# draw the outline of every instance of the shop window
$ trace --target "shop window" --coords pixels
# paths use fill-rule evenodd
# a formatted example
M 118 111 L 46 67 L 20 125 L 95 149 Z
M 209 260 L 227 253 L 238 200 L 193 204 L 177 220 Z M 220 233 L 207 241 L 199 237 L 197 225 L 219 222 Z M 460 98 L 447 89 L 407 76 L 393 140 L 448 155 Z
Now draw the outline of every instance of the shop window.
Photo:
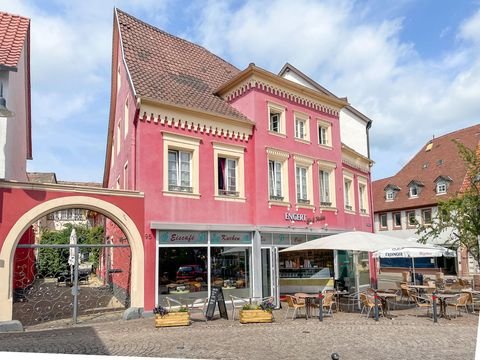
M 245 149 L 242 147 L 219 143 L 213 143 L 214 153 L 214 160 L 216 165 L 214 170 L 215 182 L 215 195 L 217 200 L 239 200 L 244 201 L 244 153 Z
M 279 253 L 279 266 L 280 278 L 284 278 L 289 279 L 293 278 L 298 279 L 298 278 L 327 279 L 333 276 L 334 268 L 333 251 L 325 250 L 310 250 L 312 251 L 285 253 Z M 297 291 L 301 291 L 299 283 Z
M 194 198 L 199 198 L 198 188 L 199 189 L 198 173 L 199 171 L 199 147 L 200 139 L 178 135 L 171 133 L 163 132 L 164 160 L 164 174 L 163 178 L 164 188 L 164 195 L 171 196 L 180 196 Z
M 250 247 L 235 247 L 210 247 L 211 269 L 210 268 L 211 286 L 221 286 L 223 290 L 224 295 L 228 298 L 228 294 L 247 297 L 250 296 L 250 271 L 249 267 L 250 259 Z

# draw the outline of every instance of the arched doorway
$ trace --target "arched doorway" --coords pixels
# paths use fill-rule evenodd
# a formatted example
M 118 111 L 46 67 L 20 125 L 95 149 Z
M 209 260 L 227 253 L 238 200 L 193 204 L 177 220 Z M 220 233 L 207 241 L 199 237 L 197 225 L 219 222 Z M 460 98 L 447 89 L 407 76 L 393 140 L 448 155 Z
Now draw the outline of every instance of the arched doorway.
M 119 301 L 128 307 L 142 308 L 144 297 L 143 269 L 144 257 L 142 239 L 136 225 L 128 215 L 120 208 L 108 202 L 93 197 L 83 196 L 66 196 L 41 203 L 28 211 L 18 219 L 7 235 L 0 253 L 0 283 L 9 284 L 0 288 L 0 321 L 12 320 L 14 300 L 21 300 L 21 295 L 15 292 L 16 281 L 14 265 L 20 262 L 15 257 L 15 253 L 21 250 L 21 256 L 28 256 L 31 260 L 23 259 L 23 269 L 32 269 L 28 262 L 37 259 L 32 255 L 40 251 L 33 246 L 29 248 L 18 243 L 22 237 L 36 220 L 50 213 L 64 209 L 81 208 L 98 212 L 104 215 L 117 225 L 126 237 L 124 243 L 106 243 L 90 244 L 84 247 L 90 252 L 95 248 L 98 254 L 103 253 L 107 279 L 105 279 L 107 286 L 119 286 L 119 278 L 127 279 L 129 289 L 124 291 L 125 296 Z M 61 274 L 55 273 L 50 275 L 47 281 L 41 276 L 42 283 L 46 284 L 54 282 L 61 283 L 66 283 L 68 279 L 62 278 Z M 111 256 L 119 252 L 123 253 L 124 269 L 114 268 Z M 81 253 L 81 245 L 74 246 L 49 246 L 53 252 L 68 252 L 70 247 L 77 249 L 77 255 Z M 49 293 L 45 285 L 41 291 L 44 295 Z M 77 272 L 78 280 L 82 280 L 81 271 Z M 48 310 L 49 304 L 43 302 L 43 306 Z M 78 287 L 72 287 L 72 295 Z M 68 302 L 69 298 L 63 301 Z

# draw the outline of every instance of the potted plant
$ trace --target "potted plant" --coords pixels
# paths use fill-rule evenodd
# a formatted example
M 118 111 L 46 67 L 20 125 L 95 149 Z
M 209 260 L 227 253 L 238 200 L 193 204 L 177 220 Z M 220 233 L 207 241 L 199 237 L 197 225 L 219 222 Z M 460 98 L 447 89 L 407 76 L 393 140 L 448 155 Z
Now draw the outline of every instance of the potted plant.
M 156 306 L 153 310 L 155 317 L 155 327 L 180 326 L 186 326 L 190 325 L 190 319 L 187 307 L 180 307 L 178 310 L 174 311 L 169 310 L 161 306 Z
M 273 316 L 272 312 L 275 306 L 269 301 L 264 301 L 259 305 L 245 304 L 240 312 L 240 323 L 244 324 L 247 323 L 267 323 L 273 321 Z

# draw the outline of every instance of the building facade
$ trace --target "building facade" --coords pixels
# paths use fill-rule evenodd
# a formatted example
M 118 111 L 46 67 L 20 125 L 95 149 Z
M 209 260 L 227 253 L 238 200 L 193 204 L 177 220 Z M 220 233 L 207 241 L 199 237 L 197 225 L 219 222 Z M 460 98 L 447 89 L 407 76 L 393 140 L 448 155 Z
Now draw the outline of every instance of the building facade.
M 350 106 L 345 98 L 338 98 L 288 64 L 277 75 L 251 64 L 243 72 L 199 46 L 166 33 L 116 9 L 114 16 L 111 103 L 104 181 L 106 187 L 141 191 L 145 193 L 145 309 L 150 309 L 165 296 L 180 296 L 186 293 L 208 294 L 212 285 L 221 285 L 228 296 L 273 296 L 278 300 L 280 293 L 334 285 L 333 278 L 334 270 L 348 263 L 348 255 L 320 251 L 295 256 L 279 254 L 280 249 L 323 236 L 353 229 L 372 232 L 373 228 L 368 131 L 371 121 Z M 347 111 L 350 118 L 341 119 L 341 111 Z
M 473 150 L 480 142 L 480 125 L 477 125 L 456 131 L 428 141 L 410 161 L 394 176 L 372 182 L 374 205 L 374 221 L 375 231 L 402 238 L 418 238 L 422 235 L 416 235 L 417 223 L 428 224 L 435 218 L 438 210 L 438 202 L 454 197 L 461 190 L 466 174 L 465 164 L 459 155 L 457 147 L 453 140 L 460 142 Z M 436 266 L 443 268 L 445 272 L 462 276 L 468 276 L 479 271 L 473 259 L 465 250 L 459 249 L 457 253 L 457 259 L 446 263 L 440 263 Z M 451 231 L 445 231 L 441 236 L 432 242 L 444 246 L 450 246 L 452 242 Z

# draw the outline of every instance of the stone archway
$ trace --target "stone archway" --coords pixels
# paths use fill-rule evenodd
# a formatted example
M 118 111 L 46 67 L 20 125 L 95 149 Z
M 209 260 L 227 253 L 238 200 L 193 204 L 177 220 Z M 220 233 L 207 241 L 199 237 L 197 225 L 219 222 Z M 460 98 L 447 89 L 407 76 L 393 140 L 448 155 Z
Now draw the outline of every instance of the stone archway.
M 67 208 L 73 208 L 78 207 L 96 211 L 106 216 L 116 223 L 124 233 L 129 242 L 132 256 L 131 279 L 131 307 L 139 308 L 143 308 L 144 304 L 144 278 L 143 274 L 144 260 L 144 254 L 142 238 L 138 229 L 133 220 L 120 208 L 106 201 L 91 197 L 85 196 L 66 196 L 41 203 L 28 211 L 18 219 L 7 235 L 0 252 L 0 284 L 6 284 L 0 287 L 0 321 L 7 321 L 12 320 L 12 313 L 13 299 L 12 294 L 13 260 L 16 247 L 22 235 L 31 225 L 34 221 L 51 212 Z

